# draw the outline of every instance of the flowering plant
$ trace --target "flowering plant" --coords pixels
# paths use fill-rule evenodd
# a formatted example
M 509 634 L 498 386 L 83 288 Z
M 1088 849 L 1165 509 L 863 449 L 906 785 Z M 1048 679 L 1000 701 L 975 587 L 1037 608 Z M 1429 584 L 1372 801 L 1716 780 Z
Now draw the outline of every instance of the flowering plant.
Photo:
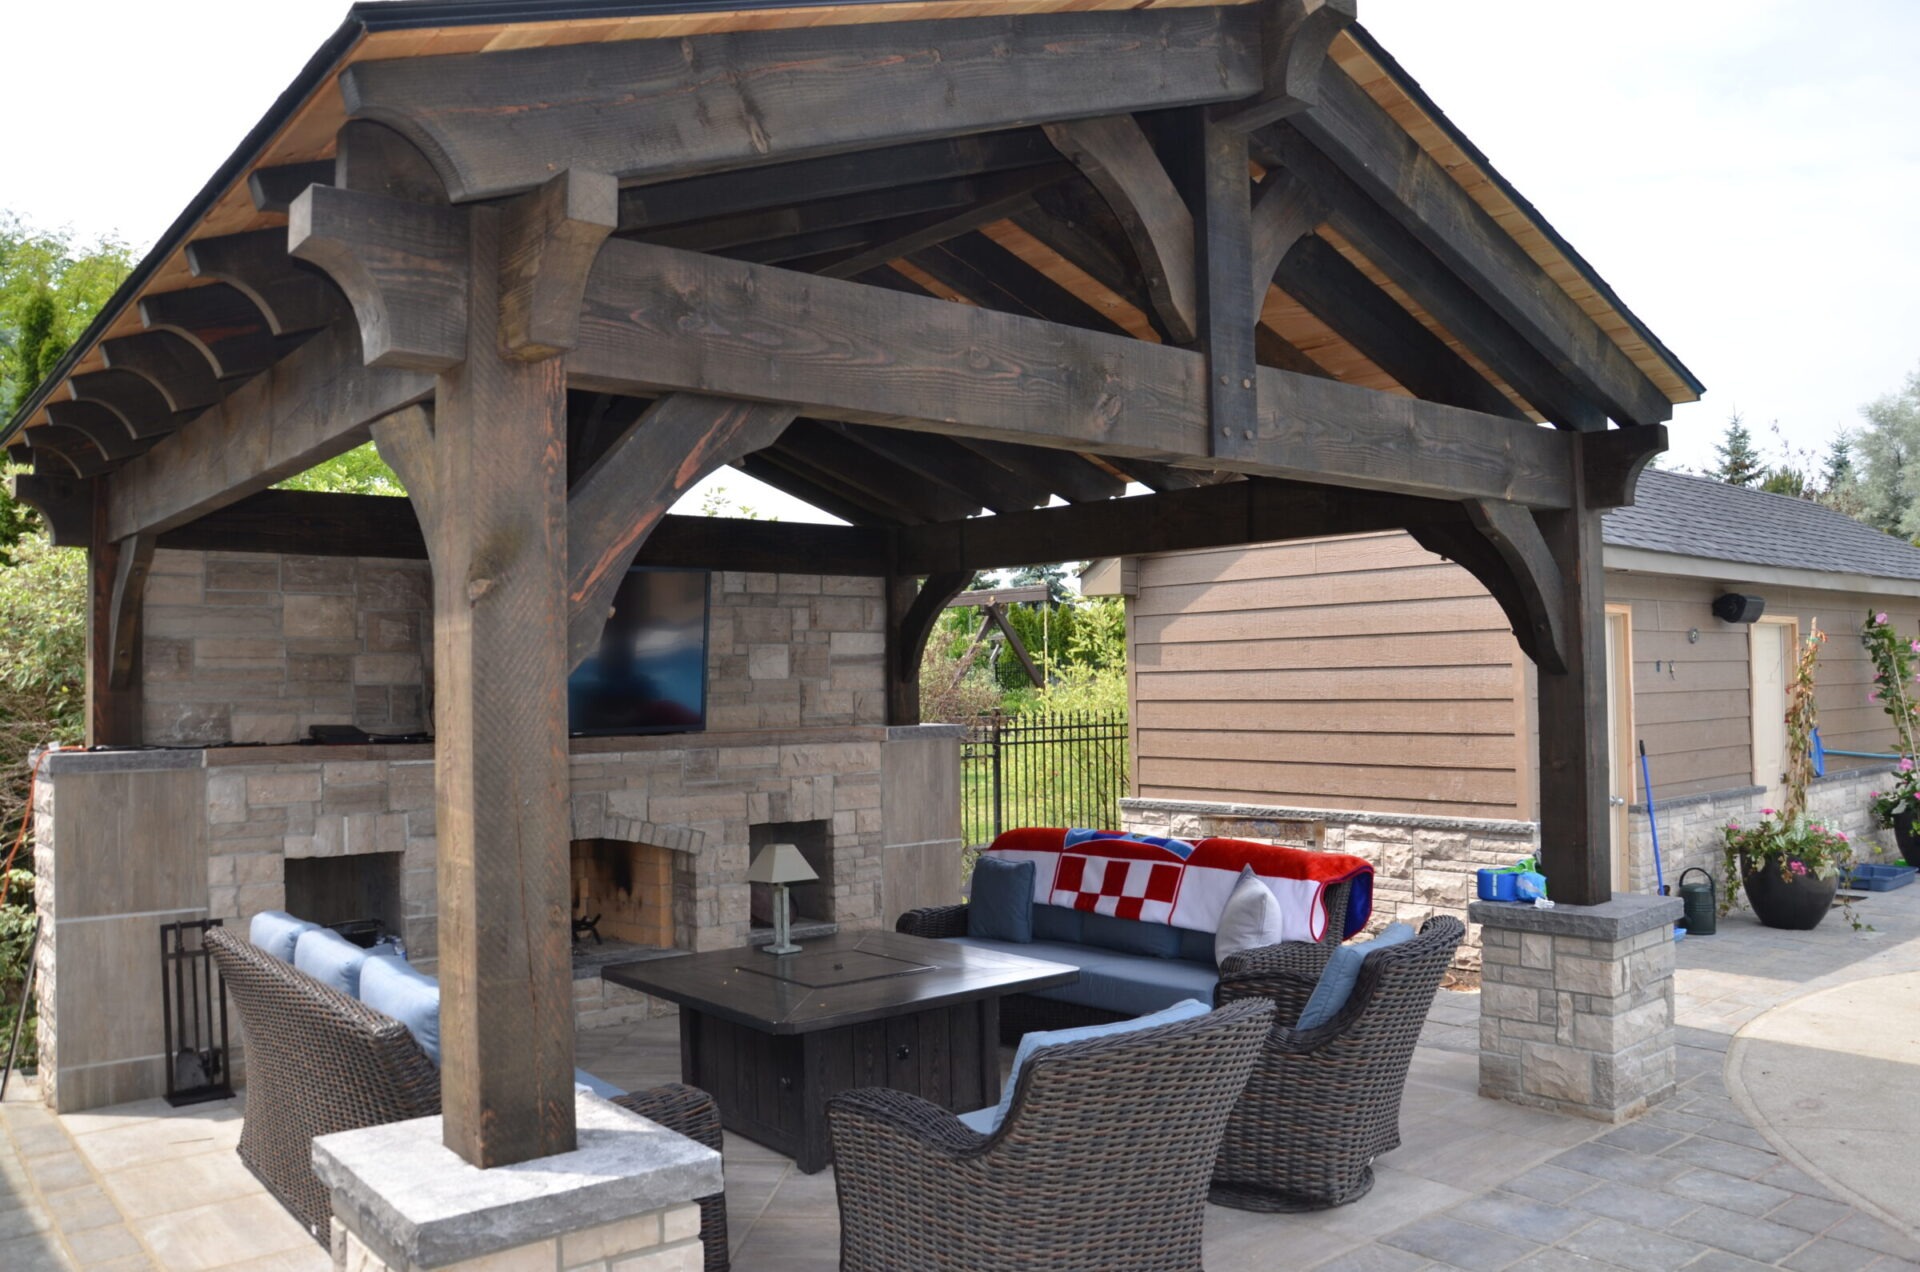
M 1885 612 L 1870 614 L 1863 624 L 1861 638 L 1875 667 L 1874 688 L 1869 691 L 1869 701 L 1878 701 L 1894 725 L 1897 745 L 1903 757 L 1889 789 L 1873 792 L 1871 809 L 1878 825 L 1892 826 L 1895 818 L 1920 811 L 1920 775 L 1913 758 L 1920 746 L 1915 743 L 1920 734 L 1920 707 L 1915 703 L 1913 658 L 1920 653 L 1920 641 L 1900 638 Z
M 1744 878 L 1768 870 L 1776 871 L 1784 882 L 1793 883 L 1809 878 L 1824 881 L 1850 870 L 1854 857 L 1848 835 L 1807 819 L 1804 814 L 1788 815 L 1765 807 L 1759 824 L 1745 828 L 1735 819 L 1725 826 L 1724 881 L 1721 910 L 1725 913 Z M 1847 918 L 1858 926 L 1848 906 Z

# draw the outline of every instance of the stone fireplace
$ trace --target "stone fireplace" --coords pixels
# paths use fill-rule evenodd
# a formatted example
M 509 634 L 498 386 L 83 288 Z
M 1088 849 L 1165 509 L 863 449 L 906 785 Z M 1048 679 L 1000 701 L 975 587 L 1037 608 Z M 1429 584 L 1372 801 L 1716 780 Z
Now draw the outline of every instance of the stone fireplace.
M 575 942 L 580 945 L 614 942 L 651 949 L 678 948 L 674 911 L 675 853 L 656 845 L 600 838 L 572 841 L 570 846 L 571 912 L 576 925 Z
M 402 897 L 402 854 L 398 852 L 377 852 L 330 857 L 288 857 L 285 862 L 285 909 L 319 924 L 330 926 L 370 921 L 378 924 L 380 932 L 398 934 L 404 930 L 404 907 Z

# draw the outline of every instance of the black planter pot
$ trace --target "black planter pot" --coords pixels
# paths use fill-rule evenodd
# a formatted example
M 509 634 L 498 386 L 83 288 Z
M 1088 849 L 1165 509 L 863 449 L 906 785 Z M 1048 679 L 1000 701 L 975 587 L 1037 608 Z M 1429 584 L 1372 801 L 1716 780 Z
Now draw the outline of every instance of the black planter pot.
M 1742 857 L 1742 885 L 1754 914 L 1763 925 L 1783 930 L 1812 930 L 1824 920 L 1838 891 L 1839 875 L 1823 880 L 1812 874 L 1783 877 L 1779 860 L 1765 858 L 1757 864 Z
M 1916 835 L 1914 824 L 1914 813 L 1910 809 L 1908 812 L 1895 816 L 1892 823 L 1897 845 L 1906 863 L 1920 868 L 1920 835 Z

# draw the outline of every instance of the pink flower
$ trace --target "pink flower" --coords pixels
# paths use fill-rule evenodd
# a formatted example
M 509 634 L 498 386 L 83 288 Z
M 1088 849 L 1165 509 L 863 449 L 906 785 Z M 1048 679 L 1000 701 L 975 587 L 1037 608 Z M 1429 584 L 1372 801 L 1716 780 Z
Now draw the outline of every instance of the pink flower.
M 1888 617 L 1885 612 L 1881 612 L 1875 615 L 1875 623 L 1884 624 L 1888 621 Z
M 1899 767 L 1899 771 L 1903 772 L 1910 772 L 1914 770 L 1914 760 L 1910 757 L 1903 757 L 1900 762 Z
M 1870 701 L 1878 701 L 1879 697 L 1879 694 L 1877 690 L 1869 690 L 1867 694 L 1867 699 Z
M 1774 809 L 1769 807 L 1761 810 L 1763 816 L 1770 816 L 1774 815 L 1775 811 Z
M 1836 832 L 1836 836 L 1839 841 L 1843 843 L 1849 842 L 1847 834 L 1843 832 Z
M 1915 640 L 1909 643 L 1912 653 L 1920 654 L 1920 640 Z
M 1807 869 L 1805 865 L 1797 860 L 1790 863 L 1790 868 L 1793 873 L 1798 876 L 1803 876 L 1807 874 Z

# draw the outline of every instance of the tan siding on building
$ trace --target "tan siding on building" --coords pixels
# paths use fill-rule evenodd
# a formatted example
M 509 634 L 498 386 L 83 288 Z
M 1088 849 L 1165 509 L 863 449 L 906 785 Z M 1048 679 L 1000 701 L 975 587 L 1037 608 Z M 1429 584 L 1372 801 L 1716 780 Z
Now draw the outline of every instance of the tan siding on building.
M 1470 816 L 1533 816 L 1529 672 L 1499 608 L 1471 576 L 1398 533 L 1142 558 L 1128 609 L 1136 792 L 1138 796 Z M 1888 610 L 1904 632 L 1920 635 L 1920 600 L 1608 571 L 1607 601 L 1631 608 L 1635 730 L 1647 747 L 1658 800 L 1746 787 L 1752 783 L 1749 630 L 1714 619 L 1710 602 L 1729 587 L 1766 596 L 1768 616 L 1795 616 L 1804 635 L 1815 618 L 1829 635 L 1818 674 L 1822 737 L 1829 748 L 1882 752 L 1893 749 L 1892 730 L 1877 704 L 1866 700 L 1873 673 L 1857 634 L 1869 608 Z M 1833 757 L 1829 770 L 1872 762 Z M 1633 801 L 1645 800 L 1636 774 Z
M 1517 651 L 1503 614 L 1472 577 L 1399 533 L 1144 558 L 1129 611 L 1137 793 L 1148 798 L 1203 799 L 1377 810 L 1421 809 L 1466 816 L 1513 816 L 1520 812 Z

